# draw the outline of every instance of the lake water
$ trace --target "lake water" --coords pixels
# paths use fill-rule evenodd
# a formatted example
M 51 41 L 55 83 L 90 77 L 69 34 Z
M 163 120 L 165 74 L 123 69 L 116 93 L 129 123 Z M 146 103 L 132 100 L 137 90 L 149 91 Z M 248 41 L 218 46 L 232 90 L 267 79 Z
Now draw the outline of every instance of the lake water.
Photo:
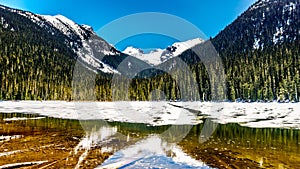
M 193 103 L 187 104 L 154 102 L 124 103 L 118 105 L 111 103 L 95 103 L 83 106 L 83 103 L 55 102 L 1 102 L 0 108 L 0 136 L 0 161 L 1 165 L 35 161 L 45 162 L 38 167 L 50 166 L 72 168 L 76 167 L 95 168 L 115 167 L 122 168 L 248 168 L 300 168 L 300 135 L 298 113 L 299 104 L 280 104 L 274 103 L 264 104 L 260 103 L 248 104 L 226 103 L 213 106 L 209 103 Z M 97 109 L 104 110 L 97 113 L 92 105 L 96 105 Z M 50 145 L 56 148 L 44 148 Z M 144 115 L 139 114 L 133 117 L 137 112 Z M 39 153 L 43 154 L 35 156 Z

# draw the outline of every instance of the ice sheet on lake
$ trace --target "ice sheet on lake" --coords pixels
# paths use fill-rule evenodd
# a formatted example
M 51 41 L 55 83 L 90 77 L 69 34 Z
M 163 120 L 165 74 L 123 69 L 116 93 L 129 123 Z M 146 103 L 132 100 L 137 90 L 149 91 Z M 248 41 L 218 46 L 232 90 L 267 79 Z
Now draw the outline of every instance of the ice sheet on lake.
M 222 103 L 202 102 L 75 102 L 53 101 L 25 101 L 15 102 L 5 101 L 0 103 L 0 112 L 7 113 L 29 113 L 52 117 L 69 119 L 90 120 L 101 119 L 110 121 L 114 121 L 136 123 L 143 123 L 153 125 L 186 124 L 195 124 L 202 123 L 203 116 L 213 118 L 213 121 L 220 123 L 239 123 L 244 126 L 259 128 L 269 127 L 270 128 L 300 128 L 300 104 L 298 103 L 242 103 L 230 103 L 226 102 Z
M 70 119 L 89 120 L 102 119 L 110 121 L 114 121 L 136 123 L 143 123 L 153 125 L 185 124 L 197 124 L 202 122 L 192 113 L 186 110 L 170 105 L 166 102 L 75 102 L 53 101 L 46 101 L 38 102 L 32 101 L 26 101 L 14 102 L 6 101 L 0 103 L 0 112 L 7 113 L 23 113 L 38 114 L 40 115 L 58 118 Z
M 202 113 L 207 114 L 216 122 L 223 124 L 230 123 L 238 123 L 244 126 L 255 128 L 291 128 L 300 129 L 300 103 L 278 103 L 274 102 L 270 103 L 227 103 L 229 102 L 221 103 L 211 103 L 207 102 L 203 103 L 191 102 L 184 102 L 183 108 L 201 111 Z M 178 103 L 173 103 L 171 104 L 175 105 Z

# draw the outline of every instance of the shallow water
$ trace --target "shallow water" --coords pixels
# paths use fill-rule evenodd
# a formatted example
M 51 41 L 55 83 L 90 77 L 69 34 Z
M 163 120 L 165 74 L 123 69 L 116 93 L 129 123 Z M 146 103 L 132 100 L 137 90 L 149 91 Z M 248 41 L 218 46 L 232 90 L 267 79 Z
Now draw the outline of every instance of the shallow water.
M 121 149 L 117 153 L 105 162 L 104 165 L 123 161 L 127 161 L 129 168 L 138 168 L 142 166 L 149 168 L 149 164 L 155 166 L 159 166 L 160 160 L 165 159 L 167 164 L 163 164 L 169 168 L 194 168 L 208 167 L 223 168 L 227 167 L 238 168 L 255 168 L 259 167 L 268 168 L 300 168 L 300 142 L 299 138 L 300 134 L 300 130 L 271 128 L 259 129 L 244 127 L 237 124 L 219 124 L 212 136 L 206 142 L 201 142 L 201 134 L 204 124 L 200 124 L 192 126 L 177 126 L 177 131 L 183 131 L 187 128 L 191 129 L 187 136 L 180 140 L 173 139 L 171 135 L 168 137 L 164 134 L 168 130 L 170 126 L 151 127 L 141 124 L 109 123 L 113 127 L 117 127 L 117 131 L 124 136 L 133 134 L 142 140 L 134 141 L 130 146 L 119 147 L 114 150 Z M 175 164 L 179 166 L 171 166 Z
M 36 146 L 43 142 L 44 132 L 54 132 L 73 133 L 68 137 L 75 137 L 80 140 L 68 151 L 91 151 L 97 149 L 103 152 L 109 152 L 114 153 L 100 165 L 94 165 L 92 168 L 111 165 L 123 168 L 224 168 L 226 167 L 233 168 L 256 168 L 260 167 L 265 168 L 300 168 L 300 159 L 299 155 L 300 151 L 300 131 L 295 129 L 261 128 L 252 128 L 240 126 L 239 124 L 219 124 L 209 139 L 201 143 L 201 134 L 205 123 L 196 125 L 160 126 L 153 126 L 145 124 L 134 123 L 108 122 L 100 120 L 89 120 L 79 121 L 45 117 L 40 119 L 38 115 L 16 113 L 0 113 L 1 129 L 1 135 L 22 135 L 22 137 L 18 137 L 0 143 L 0 146 L 21 139 L 28 138 L 33 135 L 38 135 L 35 138 Z M 3 160 L 15 159 L 13 162 L 24 162 L 22 158 L 16 159 L 22 153 L 17 152 L 0 157 Z M 83 152 L 75 161 L 74 165 L 77 165 L 81 157 L 91 161 L 92 157 L 84 156 Z M 37 161 L 48 160 L 51 165 L 52 158 L 45 156 L 44 160 L 33 157 Z M 5 121 L 5 119 L 15 119 L 15 121 Z M 184 133 L 188 130 L 189 132 L 183 135 L 177 133 Z M 17 122 L 17 118 L 23 119 Z M 14 147 L 21 147 L 19 144 Z M 57 156 L 62 155 L 58 153 Z

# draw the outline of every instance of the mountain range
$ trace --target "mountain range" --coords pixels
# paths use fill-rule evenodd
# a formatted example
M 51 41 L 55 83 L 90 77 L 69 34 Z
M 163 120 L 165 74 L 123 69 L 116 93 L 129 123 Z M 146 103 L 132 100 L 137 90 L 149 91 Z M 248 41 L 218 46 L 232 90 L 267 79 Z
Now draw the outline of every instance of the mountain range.
M 166 61 L 170 59 L 178 56 L 188 49 L 189 49 L 199 44 L 204 42 L 205 41 L 199 38 L 195 38 L 197 39 L 193 39 L 183 42 L 177 42 L 169 46 L 165 49 L 157 49 L 153 50 L 148 53 L 143 53 L 145 52 L 141 49 L 135 48 L 131 46 L 127 47 L 123 52 L 124 53 L 135 57 L 146 62 L 151 65 L 155 66 L 161 64 Z
M 98 74 L 96 80 L 97 90 L 97 100 L 111 100 L 114 95 L 120 96 L 122 92 L 116 94 L 110 88 L 113 75 L 135 77 L 131 84 L 129 94 L 130 100 L 148 100 L 148 96 L 153 90 L 158 89 L 163 91 L 168 99 L 182 99 L 177 84 L 169 75 L 155 68 L 166 67 L 171 71 L 178 57 L 190 66 L 197 83 L 198 96 L 188 96 L 189 100 L 211 100 L 211 88 L 208 75 L 203 64 L 192 49 L 202 45 L 208 42 L 198 38 L 183 42 L 177 42 L 164 49 L 157 49 L 145 54 L 140 48 L 128 47 L 124 51 L 120 51 L 97 35 L 89 25 L 80 25 L 61 15 L 52 16 L 35 14 L 30 12 L 14 9 L 0 5 L 0 40 L 1 92 L 0 99 L 55 99 L 72 100 L 72 71 L 77 60 L 90 71 Z M 259 0 L 215 37 L 209 40 L 221 57 L 225 68 L 227 91 L 224 91 L 227 99 L 232 100 L 238 99 L 255 101 L 260 100 L 289 100 L 298 101 L 300 88 L 299 77 L 299 51 L 300 19 L 299 0 Z M 136 71 L 148 69 L 136 75 Z M 187 87 L 184 91 L 192 90 Z M 188 81 L 192 79 L 182 79 Z M 180 75 L 177 71 L 176 76 Z

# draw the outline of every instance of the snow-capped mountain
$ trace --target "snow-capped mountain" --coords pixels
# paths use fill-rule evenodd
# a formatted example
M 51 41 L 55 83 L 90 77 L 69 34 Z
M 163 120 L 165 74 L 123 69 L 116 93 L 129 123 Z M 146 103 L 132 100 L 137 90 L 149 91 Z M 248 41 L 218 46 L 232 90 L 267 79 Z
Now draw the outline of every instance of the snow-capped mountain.
M 142 49 L 140 49 L 130 46 L 126 48 L 123 52 L 124 53 L 135 57 L 146 62 L 151 65 L 155 66 L 165 62 L 170 59 L 178 56 L 188 49 L 189 49 L 199 44 L 204 42 L 205 41 L 199 38 L 197 38 L 195 39 L 190 40 L 183 42 L 177 42 L 170 46 L 165 49 L 157 49 L 153 50 L 149 53 L 144 53 Z
M 94 34 L 93 30 L 89 29 L 85 29 L 88 27 L 86 26 L 84 27 L 79 25 L 75 23 L 71 20 L 62 15 L 57 15 L 53 16 L 47 15 L 41 15 L 41 17 L 51 24 L 56 28 L 62 31 L 66 36 L 71 37 L 74 35 L 74 34 L 79 36 L 81 40 L 82 39 L 86 39 L 90 34 Z
M 122 52 L 132 56 L 137 56 L 145 54 L 144 53 L 144 51 L 142 49 L 136 48 L 132 46 L 130 46 L 128 47 Z
M 14 9 L 3 6 L 0 5 L 0 8 L 7 10 L 11 12 L 16 13 L 29 19 L 34 23 L 43 28 L 50 34 L 54 36 L 61 33 L 65 36 L 65 44 L 69 46 L 77 55 L 77 59 L 87 67 L 94 71 L 101 71 L 105 73 L 118 73 L 118 71 L 114 69 L 109 65 L 104 63 L 102 60 L 104 56 L 113 55 L 118 55 L 121 53 L 111 45 L 101 38 L 96 35 L 91 26 L 85 25 L 80 25 L 62 15 L 54 15 L 56 16 L 34 14 L 30 12 Z M 1 18 L 2 22 L 6 18 Z
M 105 73 L 119 73 L 108 65 L 102 62 L 103 57 L 107 55 L 116 55 L 120 53 L 112 46 L 102 39 L 96 35 L 91 26 L 85 25 L 79 25 L 64 16 L 60 15 L 51 16 L 47 15 L 42 15 L 42 17 L 56 28 L 60 30 L 67 36 L 73 40 L 73 36 L 77 36 L 77 40 L 83 46 L 76 47 L 75 53 L 76 52 L 79 60 L 87 64 L 92 67 L 102 71 Z
M 213 40 L 215 46 L 219 52 L 224 51 L 228 51 L 230 54 L 234 51 L 243 52 L 249 50 L 262 50 L 266 48 L 284 44 L 294 42 L 298 40 L 300 36 L 300 24 L 299 20 L 300 12 L 300 0 L 259 0 L 255 3 L 232 23 L 219 33 Z

